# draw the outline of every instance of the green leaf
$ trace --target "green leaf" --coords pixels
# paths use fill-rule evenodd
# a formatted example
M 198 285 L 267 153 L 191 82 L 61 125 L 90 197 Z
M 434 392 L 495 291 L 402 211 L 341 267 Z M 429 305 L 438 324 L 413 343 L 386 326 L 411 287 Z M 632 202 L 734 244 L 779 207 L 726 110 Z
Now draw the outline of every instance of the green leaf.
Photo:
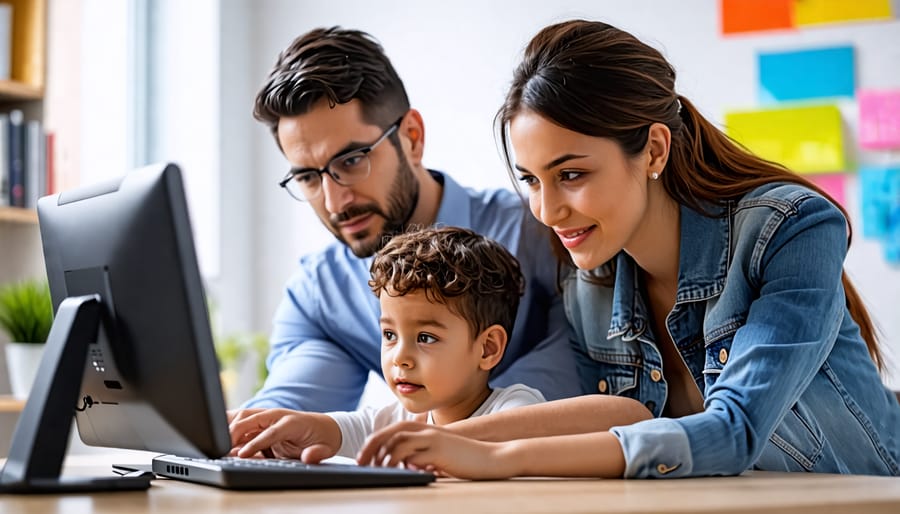
M 8 335 L 13 342 L 30 343 L 45 343 L 49 334 L 53 319 L 52 302 L 47 280 L 29 279 L 0 287 L 0 326 Z

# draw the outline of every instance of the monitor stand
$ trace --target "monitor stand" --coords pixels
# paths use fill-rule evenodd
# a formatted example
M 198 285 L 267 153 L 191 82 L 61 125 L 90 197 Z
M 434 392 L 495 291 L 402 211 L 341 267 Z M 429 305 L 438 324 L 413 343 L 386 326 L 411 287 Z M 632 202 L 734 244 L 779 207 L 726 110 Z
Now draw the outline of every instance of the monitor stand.
M 76 407 L 89 346 L 97 340 L 102 314 L 99 294 L 67 298 L 61 303 L 52 326 L 32 389 L 11 440 L 10 454 L 0 474 L 0 493 L 50 493 L 147 490 L 153 475 L 94 477 L 60 476 Z

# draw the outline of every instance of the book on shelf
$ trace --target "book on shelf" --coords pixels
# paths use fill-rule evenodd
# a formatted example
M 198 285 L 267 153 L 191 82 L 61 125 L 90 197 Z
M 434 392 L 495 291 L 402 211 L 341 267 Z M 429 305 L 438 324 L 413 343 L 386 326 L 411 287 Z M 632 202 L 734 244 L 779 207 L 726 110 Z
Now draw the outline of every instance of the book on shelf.
M 25 150 L 25 166 L 26 172 L 25 191 L 26 195 L 25 202 L 25 207 L 35 209 L 39 198 L 47 194 L 46 167 L 45 157 L 46 153 L 44 133 L 41 122 L 36 120 L 26 121 L 24 142 Z
M 36 208 L 38 198 L 53 193 L 52 170 L 52 142 L 44 130 L 41 122 L 37 120 L 25 121 L 21 110 L 13 110 L 8 113 L 0 113 L 0 206 L 10 206 L 24 208 Z
M 14 207 L 25 207 L 25 174 L 24 161 L 25 157 L 24 138 L 24 116 L 21 110 L 15 109 L 9 112 L 9 125 L 8 150 L 9 172 L 10 205 Z
M 0 113 L 0 207 L 9 206 L 11 197 L 10 186 L 9 159 L 8 153 L 9 141 L 9 116 L 5 113 Z
M 55 146 L 55 136 L 54 132 L 44 131 L 45 150 L 44 154 L 45 158 L 45 172 L 46 192 L 43 194 L 50 195 L 56 193 L 56 181 L 55 156 L 54 152 Z

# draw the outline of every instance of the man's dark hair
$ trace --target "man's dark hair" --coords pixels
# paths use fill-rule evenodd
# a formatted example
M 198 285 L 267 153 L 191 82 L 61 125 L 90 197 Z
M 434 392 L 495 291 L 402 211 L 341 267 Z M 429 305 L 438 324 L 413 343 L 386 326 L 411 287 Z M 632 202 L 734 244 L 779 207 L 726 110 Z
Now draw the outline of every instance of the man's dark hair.
M 453 312 L 467 321 L 474 337 L 491 325 L 498 324 L 511 334 L 520 298 L 524 291 L 524 280 L 518 261 L 501 244 L 467 229 L 452 227 L 439 227 L 407 232 L 394 237 L 376 255 L 372 265 L 369 284 L 376 296 L 383 294 L 399 296 L 422 290 L 429 300 L 446 305 Z
M 368 123 L 386 128 L 409 109 L 409 101 L 403 84 L 379 43 L 370 35 L 360 31 L 333 27 L 315 29 L 295 39 L 279 56 L 265 83 L 257 95 L 254 108 L 254 117 L 268 126 L 277 139 L 278 122 L 281 117 L 307 113 L 323 96 L 333 106 L 357 99 L 362 103 L 363 118 Z

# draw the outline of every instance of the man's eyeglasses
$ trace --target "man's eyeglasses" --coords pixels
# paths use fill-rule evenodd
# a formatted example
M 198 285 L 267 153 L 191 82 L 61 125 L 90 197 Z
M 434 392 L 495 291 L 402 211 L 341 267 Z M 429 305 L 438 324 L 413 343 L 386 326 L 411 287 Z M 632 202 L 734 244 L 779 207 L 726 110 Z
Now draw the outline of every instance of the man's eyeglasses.
M 398 129 L 402 121 L 403 116 L 394 123 L 372 144 L 334 157 L 324 168 L 292 168 L 278 184 L 288 192 L 295 199 L 303 202 L 315 199 L 322 192 L 322 175 L 327 174 L 338 184 L 345 186 L 350 186 L 367 179 L 371 171 L 370 160 L 368 154 Z

